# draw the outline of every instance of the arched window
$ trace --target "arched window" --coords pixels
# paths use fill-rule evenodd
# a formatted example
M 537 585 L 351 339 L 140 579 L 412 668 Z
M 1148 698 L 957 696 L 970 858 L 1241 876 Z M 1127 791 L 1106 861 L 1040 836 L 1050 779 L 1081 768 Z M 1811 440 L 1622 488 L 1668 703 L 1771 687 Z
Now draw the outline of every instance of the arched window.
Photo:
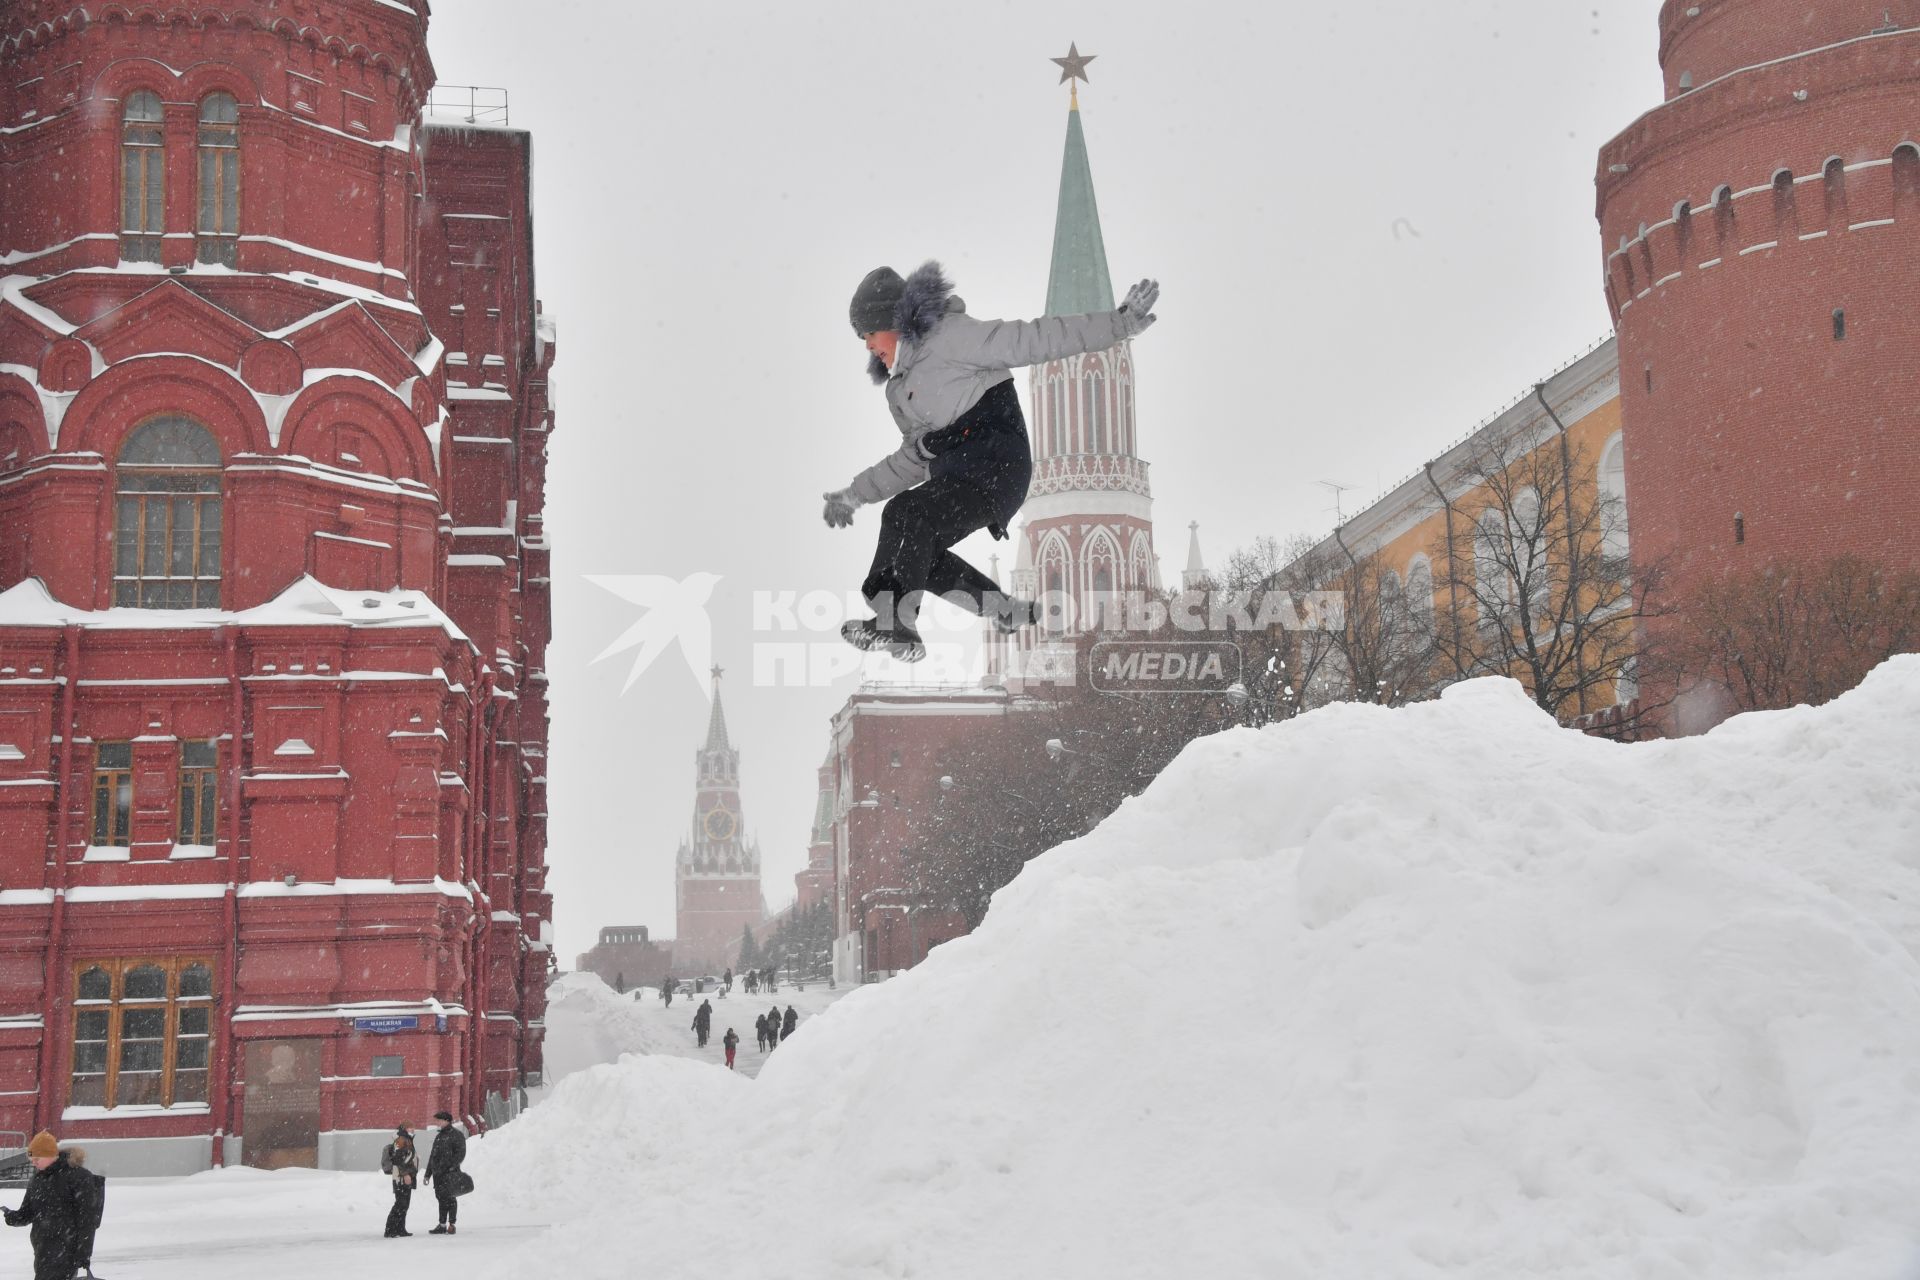
M 1432 634 L 1434 627 L 1435 612 L 1433 579 L 1430 560 L 1424 555 L 1415 558 L 1409 565 L 1406 578 L 1406 592 L 1409 611 L 1416 630 L 1421 634 Z
M 125 261 L 160 263 L 164 226 L 164 147 L 162 103 L 157 95 L 145 90 L 132 93 L 125 101 L 123 113 L 122 162 L 122 215 L 121 256 Z
M 1499 509 L 1490 509 L 1482 514 L 1476 522 L 1474 537 L 1474 566 L 1476 602 L 1483 622 L 1493 623 L 1503 616 L 1513 597 L 1512 576 L 1506 565 L 1512 551 L 1507 541 L 1508 526 Z
M 1904 216 L 1913 211 L 1920 202 L 1920 145 L 1910 142 L 1900 144 L 1894 151 L 1892 168 L 1896 207 L 1896 216 Z
M 1533 487 L 1525 487 L 1515 493 L 1511 504 L 1510 527 L 1507 538 L 1515 574 L 1514 581 L 1509 584 L 1509 602 L 1518 604 L 1519 590 L 1524 586 L 1530 622 L 1538 628 L 1550 604 L 1550 517 L 1544 513 L 1540 494 Z
M 214 93 L 201 103 L 198 139 L 199 162 L 198 181 L 198 261 L 237 267 L 237 256 L 240 184 L 238 110 L 237 101 L 227 93 Z
M 1799 233 L 1796 204 L 1796 194 L 1794 177 L 1791 171 L 1783 168 L 1775 173 L 1772 182 L 1774 215 L 1776 226 L 1776 238 L 1783 242 L 1797 238 Z
M 140 426 L 127 438 L 116 467 L 115 577 L 114 602 L 117 606 L 166 609 L 219 607 L 222 546 L 221 459 L 216 441 L 202 426 L 182 417 L 162 417 Z
M 1104 378 L 1097 375 L 1088 375 L 1083 382 L 1083 427 L 1087 442 L 1086 451 L 1097 454 L 1106 452 L 1106 411 L 1104 389 Z
M 1627 497 L 1625 477 L 1623 436 L 1616 432 L 1603 449 L 1597 475 L 1597 486 L 1601 501 L 1600 519 L 1603 551 L 1609 556 L 1624 557 L 1629 551 Z
M 1049 383 L 1049 454 L 1056 457 L 1065 452 L 1065 405 L 1064 376 L 1056 372 Z

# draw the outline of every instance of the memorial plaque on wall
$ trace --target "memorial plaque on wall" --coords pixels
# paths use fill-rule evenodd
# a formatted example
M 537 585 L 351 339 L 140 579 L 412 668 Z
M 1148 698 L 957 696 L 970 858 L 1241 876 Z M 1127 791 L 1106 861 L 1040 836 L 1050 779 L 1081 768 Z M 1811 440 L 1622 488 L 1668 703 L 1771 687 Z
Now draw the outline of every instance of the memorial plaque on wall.
M 246 1047 L 245 1110 L 242 1150 L 245 1165 L 258 1168 L 317 1167 L 320 1112 L 321 1041 L 315 1038 L 249 1042 Z

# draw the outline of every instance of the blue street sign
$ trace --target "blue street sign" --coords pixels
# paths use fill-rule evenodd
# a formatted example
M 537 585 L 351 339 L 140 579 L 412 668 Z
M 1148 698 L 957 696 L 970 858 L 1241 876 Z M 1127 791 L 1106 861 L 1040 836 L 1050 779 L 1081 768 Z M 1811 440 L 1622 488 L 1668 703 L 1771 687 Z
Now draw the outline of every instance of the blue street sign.
M 420 1018 L 416 1015 L 394 1015 L 392 1016 L 362 1017 L 353 1019 L 353 1029 L 357 1032 L 363 1031 L 378 1034 L 389 1034 L 400 1031 L 417 1030 L 420 1025 Z

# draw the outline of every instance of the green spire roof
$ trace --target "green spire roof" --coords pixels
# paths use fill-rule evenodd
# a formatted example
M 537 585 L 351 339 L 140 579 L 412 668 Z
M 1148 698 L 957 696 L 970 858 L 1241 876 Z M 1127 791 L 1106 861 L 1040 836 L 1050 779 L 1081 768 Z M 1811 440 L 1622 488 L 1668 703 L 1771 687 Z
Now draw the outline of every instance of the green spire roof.
M 727 750 L 730 746 L 719 689 L 720 668 L 714 667 L 712 674 L 712 687 L 710 716 L 705 751 Z
M 1111 311 L 1115 306 L 1086 145 L 1077 103 L 1070 109 L 1045 314 L 1053 317 Z

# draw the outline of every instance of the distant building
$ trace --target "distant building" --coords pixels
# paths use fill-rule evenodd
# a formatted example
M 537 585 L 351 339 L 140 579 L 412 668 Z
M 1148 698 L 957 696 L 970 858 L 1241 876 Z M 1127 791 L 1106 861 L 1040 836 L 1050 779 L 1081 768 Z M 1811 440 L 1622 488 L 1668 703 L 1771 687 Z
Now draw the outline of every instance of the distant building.
M 601 928 L 596 946 L 578 957 L 576 967 L 580 971 L 594 973 L 609 985 L 629 989 L 639 986 L 658 986 L 665 975 L 671 972 L 672 956 L 671 944 L 661 945 L 650 941 L 647 926 L 629 925 Z
M 832 750 L 817 771 L 818 787 L 815 815 L 810 835 L 807 867 L 796 874 L 796 908 L 804 910 L 833 897 L 835 852 L 835 792 L 836 758 Z
M 676 907 L 677 935 L 672 944 L 676 976 L 685 976 L 697 970 L 719 972 L 736 963 L 744 930 L 761 925 L 767 914 L 761 884 L 759 847 L 745 837 L 739 779 L 739 752 L 729 740 L 719 684 L 721 669 L 714 668 L 708 737 L 696 754 L 696 787 L 690 831 L 676 853 Z
M 990 750 L 991 739 L 1008 732 L 1007 718 L 1016 713 L 1017 701 L 1000 688 L 873 686 L 855 693 L 833 719 L 834 769 L 835 921 L 834 972 L 837 982 L 855 983 L 888 977 L 921 961 L 934 944 L 967 933 L 967 922 L 958 912 L 929 910 L 908 885 L 901 856 L 922 824 L 931 820 L 942 777 L 950 777 L 963 803 L 969 779 L 963 762 L 969 752 Z

